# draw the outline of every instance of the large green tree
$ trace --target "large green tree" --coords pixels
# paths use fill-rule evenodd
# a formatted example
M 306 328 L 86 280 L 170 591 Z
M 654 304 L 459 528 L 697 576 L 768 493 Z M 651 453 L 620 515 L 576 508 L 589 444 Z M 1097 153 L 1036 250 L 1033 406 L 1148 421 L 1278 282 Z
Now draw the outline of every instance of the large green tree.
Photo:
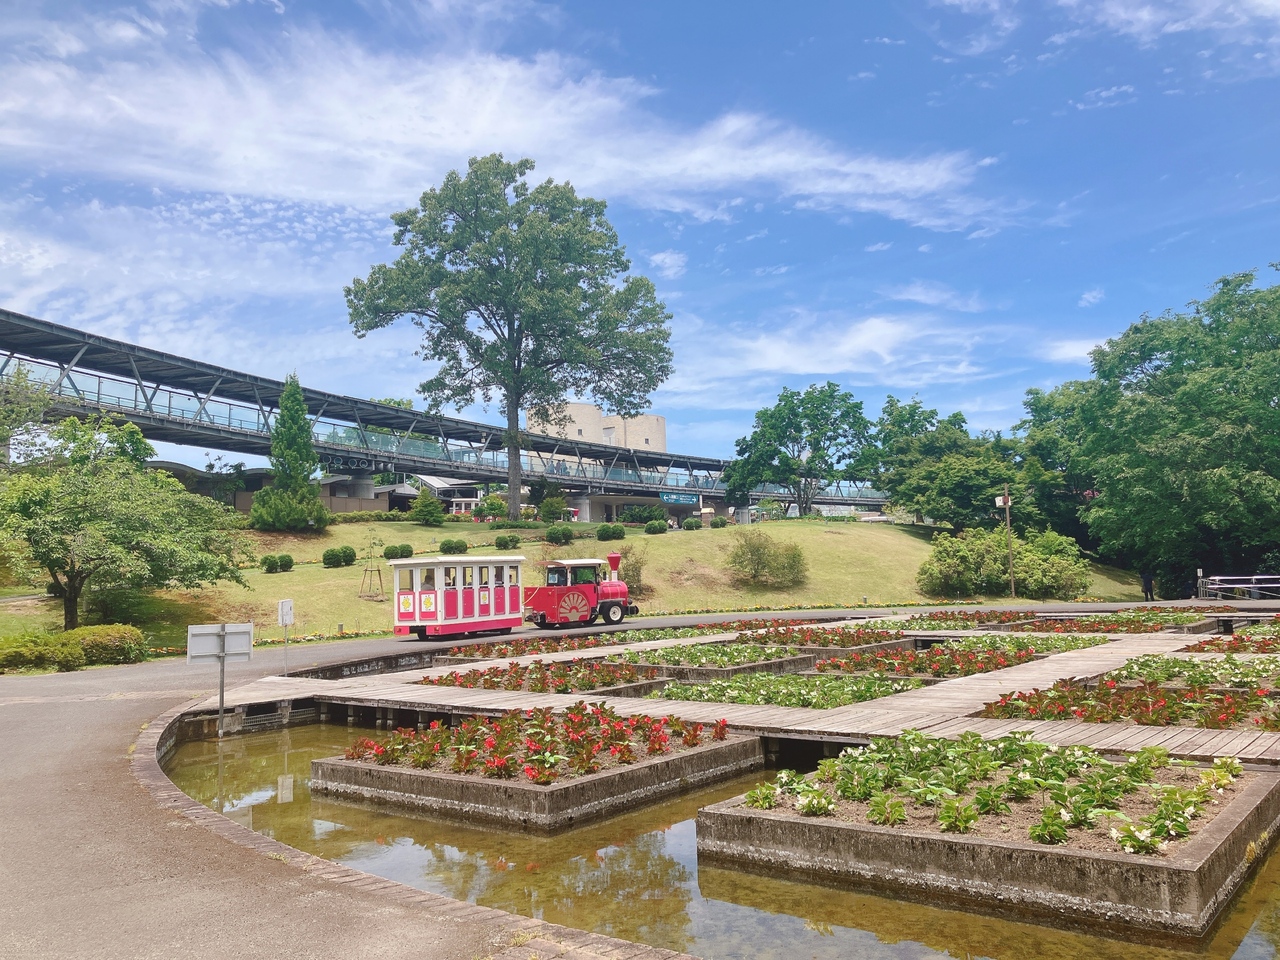
M 737 458 L 725 469 L 724 477 L 730 497 L 739 499 L 759 484 L 776 484 L 788 490 L 801 517 L 810 513 L 816 497 L 826 486 L 847 475 L 867 441 L 871 425 L 863 413 L 862 403 L 830 380 L 822 385 L 812 385 L 803 392 L 784 388 L 773 406 L 759 410 L 755 415 L 752 434 L 736 441 Z
M 605 213 L 605 202 L 578 196 L 571 185 L 548 180 L 531 188 L 526 178 L 535 166 L 528 158 L 512 163 L 497 154 L 471 159 L 465 175 L 452 170 L 438 188 L 427 189 L 416 206 L 393 215 L 395 245 L 406 248 L 394 264 L 374 266 L 366 280 L 357 279 L 345 290 L 353 330 L 359 337 L 406 317 L 422 329 L 421 356 L 439 366 L 419 389 L 433 407 L 499 400 L 506 424 L 509 518 L 519 519 L 521 488 L 519 417 L 522 409 L 548 422 L 558 422 L 570 396 L 589 397 L 616 414 L 636 415 L 647 406 L 650 393 L 671 374 L 669 315 L 648 278 L 626 274 L 631 266 Z
M 330 520 L 312 479 L 319 466 L 319 460 L 315 452 L 305 399 L 296 375 L 290 375 L 281 394 L 277 418 L 273 425 L 270 458 L 273 483 L 255 494 L 250 516 L 250 524 L 260 530 L 283 531 L 322 530 Z
M 57 584 L 63 597 L 65 629 L 78 627 L 80 601 L 86 586 L 140 588 L 176 587 L 193 588 L 219 581 L 244 582 L 238 564 L 253 557 L 239 529 L 243 522 L 229 507 L 186 490 L 180 482 L 165 472 L 147 469 L 141 462 L 154 452 L 133 425 L 116 426 L 105 420 L 67 421 L 52 429 L 47 459 L 6 477 L 0 490 L 0 527 L 9 553 L 22 564 L 37 564 Z
M 40 422 L 51 404 L 52 398 L 45 386 L 32 378 L 26 366 L 18 362 L 0 376 L 0 469 L 6 467 L 10 461 L 14 441 Z
M 1220 278 L 1210 297 L 1185 311 L 1144 318 L 1092 353 L 1094 378 L 1085 385 L 1066 385 L 1053 393 L 1073 392 L 1082 424 L 1075 470 L 1092 481 L 1083 517 L 1105 552 L 1157 571 L 1166 592 L 1192 578 L 1197 567 L 1221 573 L 1252 573 L 1265 555 L 1280 548 L 1280 286 L 1256 288 L 1254 272 Z

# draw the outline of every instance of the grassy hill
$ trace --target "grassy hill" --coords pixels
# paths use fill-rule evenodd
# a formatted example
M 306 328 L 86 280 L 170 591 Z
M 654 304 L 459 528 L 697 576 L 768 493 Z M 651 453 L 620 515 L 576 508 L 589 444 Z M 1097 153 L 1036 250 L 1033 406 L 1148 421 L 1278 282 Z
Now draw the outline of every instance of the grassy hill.
M 852 604 L 886 604 L 928 601 L 915 587 L 915 572 L 928 552 L 929 528 L 885 524 L 778 521 L 763 527 L 774 538 L 799 543 L 809 562 L 809 581 L 802 587 L 783 591 L 740 589 L 730 584 L 725 561 L 735 529 L 678 531 L 656 536 L 629 529 L 626 542 L 646 554 L 645 595 L 640 601 L 642 612 Z M 253 534 L 259 553 L 291 553 L 298 565 L 288 574 L 267 575 L 258 570 L 247 571 L 248 589 L 225 584 L 200 592 L 166 592 L 147 601 L 143 614 L 157 646 L 182 646 L 187 622 L 256 622 L 261 635 L 278 636 L 282 632 L 275 624 L 276 602 L 284 597 L 294 599 L 297 623 L 291 633 L 334 633 L 341 624 L 346 631 L 391 628 L 391 604 L 358 598 L 365 564 L 327 570 L 318 561 L 326 548 L 351 544 L 364 557 L 371 535 L 388 543 L 409 543 L 419 552 L 436 552 L 440 539 L 466 537 L 475 552 L 491 553 L 494 533 L 479 525 L 450 525 L 432 529 L 409 523 L 337 524 L 319 535 Z M 60 605 L 45 600 L 0 604 L 0 636 L 33 627 L 56 627 L 60 618 Z M 537 576 L 536 561 L 556 557 L 602 557 L 618 544 L 584 540 L 564 549 L 527 541 L 518 552 L 532 562 L 525 569 L 531 583 Z M 1141 600 L 1140 583 L 1130 574 L 1096 564 L 1091 596 L 1112 600 Z M 374 550 L 387 594 L 392 585 L 378 545 Z

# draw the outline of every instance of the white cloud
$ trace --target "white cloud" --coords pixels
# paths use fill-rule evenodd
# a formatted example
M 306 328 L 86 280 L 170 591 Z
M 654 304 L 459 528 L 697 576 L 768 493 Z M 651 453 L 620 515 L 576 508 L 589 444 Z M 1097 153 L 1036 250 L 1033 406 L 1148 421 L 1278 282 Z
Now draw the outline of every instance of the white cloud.
M 918 251 L 922 253 L 929 253 L 932 249 L 932 245 L 927 243 L 919 246 Z
M 1080 101 L 1071 100 L 1067 101 L 1079 110 L 1087 110 L 1101 108 L 1112 108 L 1133 103 L 1138 99 L 1134 96 L 1135 88 L 1131 85 L 1126 84 L 1103 88 L 1099 88 L 1086 92 Z
M 10 163 L 175 189 L 378 207 L 404 203 L 468 156 L 495 151 L 538 158 L 540 175 L 569 180 L 587 192 L 705 219 L 727 219 L 744 190 L 814 208 L 876 214 L 932 229 L 953 230 L 1009 222 L 1000 205 L 970 194 L 980 167 L 962 150 L 898 159 L 849 148 L 761 114 L 731 111 L 695 127 L 667 122 L 645 108 L 655 90 L 634 78 L 605 76 L 574 60 L 548 52 L 526 60 L 472 47 L 432 49 L 413 55 L 363 48 L 348 37 L 299 26 L 261 39 L 252 56 L 204 49 L 188 35 L 139 33 L 139 38 L 121 51 L 88 30 L 62 26 L 89 50 L 76 55 L 67 41 L 52 50 L 17 44 L 0 66 L 6 79 L 0 95 L 0 143 Z
M 885 242 L 881 241 L 864 247 L 864 252 L 878 252 L 890 249 L 893 245 L 892 242 Z
M 977 294 L 962 295 L 944 284 L 931 281 L 915 280 L 910 283 L 896 287 L 886 288 L 878 292 L 892 300 L 911 302 L 962 312 L 979 312 L 986 309 L 986 305 Z
M 1252 42 L 1273 37 L 1280 26 L 1280 6 L 1273 0 L 1058 0 L 1059 4 L 1080 19 L 1148 43 L 1167 35 L 1190 32 L 1209 32 L 1218 34 L 1227 40 Z
M 674 279 L 686 274 L 687 255 L 681 252 L 669 249 L 650 255 L 647 259 L 660 276 L 669 279 Z
M 947 39 L 943 41 L 943 46 L 952 51 L 972 56 L 979 55 L 999 47 L 1020 26 L 1020 20 L 1015 11 L 1017 0 L 941 0 L 943 5 L 956 8 L 962 13 L 986 20 L 983 28 L 967 35 L 960 43 Z
M 1070 339 L 1048 342 L 1040 352 L 1040 356 L 1046 360 L 1059 363 L 1083 364 L 1087 365 L 1090 361 L 1089 353 L 1099 345 L 1099 341 L 1095 339 Z
M 864 40 L 864 43 L 872 43 L 886 45 L 904 45 L 906 40 L 887 38 L 889 37 L 875 37 Z
M 1077 306 L 1082 307 L 1091 307 L 1101 302 L 1105 299 L 1105 290 L 1099 286 L 1086 291 L 1080 296 Z

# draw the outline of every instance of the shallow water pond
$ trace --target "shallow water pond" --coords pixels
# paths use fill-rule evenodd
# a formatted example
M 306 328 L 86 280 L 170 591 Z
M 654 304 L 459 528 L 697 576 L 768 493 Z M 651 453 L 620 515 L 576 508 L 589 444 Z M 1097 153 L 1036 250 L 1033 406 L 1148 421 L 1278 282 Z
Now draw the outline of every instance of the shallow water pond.
M 1241 895 L 1217 933 L 1199 952 L 1189 953 L 1136 945 L 957 911 L 697 865 L 694 818 L 698 808 L 743 792 L 758 780 L 753 776 L 550 838 L 387 813 L 371 808 L 309 796 L 310 760 L 340 754 L 356 735 L 375 732 L 339 725 L 316 725 L 181 745 L 169 763 L 168 774 L 188 795 L 257 831 L 306 852 L 421 889 L 529 916 L 717 960 L 959 957 L 1148 960 L 1197 957 L 1248 960 L 1276 957 L 1280 937 L 1280 857 L 1274 857 Z

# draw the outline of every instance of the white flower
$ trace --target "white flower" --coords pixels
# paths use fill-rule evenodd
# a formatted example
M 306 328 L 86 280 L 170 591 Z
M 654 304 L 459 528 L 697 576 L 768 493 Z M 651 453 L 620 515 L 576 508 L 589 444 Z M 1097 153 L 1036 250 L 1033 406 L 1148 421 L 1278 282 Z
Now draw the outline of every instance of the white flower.
M 1071 818 L 1069 811 L 1065 808 L 1059 808 L 1059 814 L 1061 818 L 1064 822 L 1069 822 Z

